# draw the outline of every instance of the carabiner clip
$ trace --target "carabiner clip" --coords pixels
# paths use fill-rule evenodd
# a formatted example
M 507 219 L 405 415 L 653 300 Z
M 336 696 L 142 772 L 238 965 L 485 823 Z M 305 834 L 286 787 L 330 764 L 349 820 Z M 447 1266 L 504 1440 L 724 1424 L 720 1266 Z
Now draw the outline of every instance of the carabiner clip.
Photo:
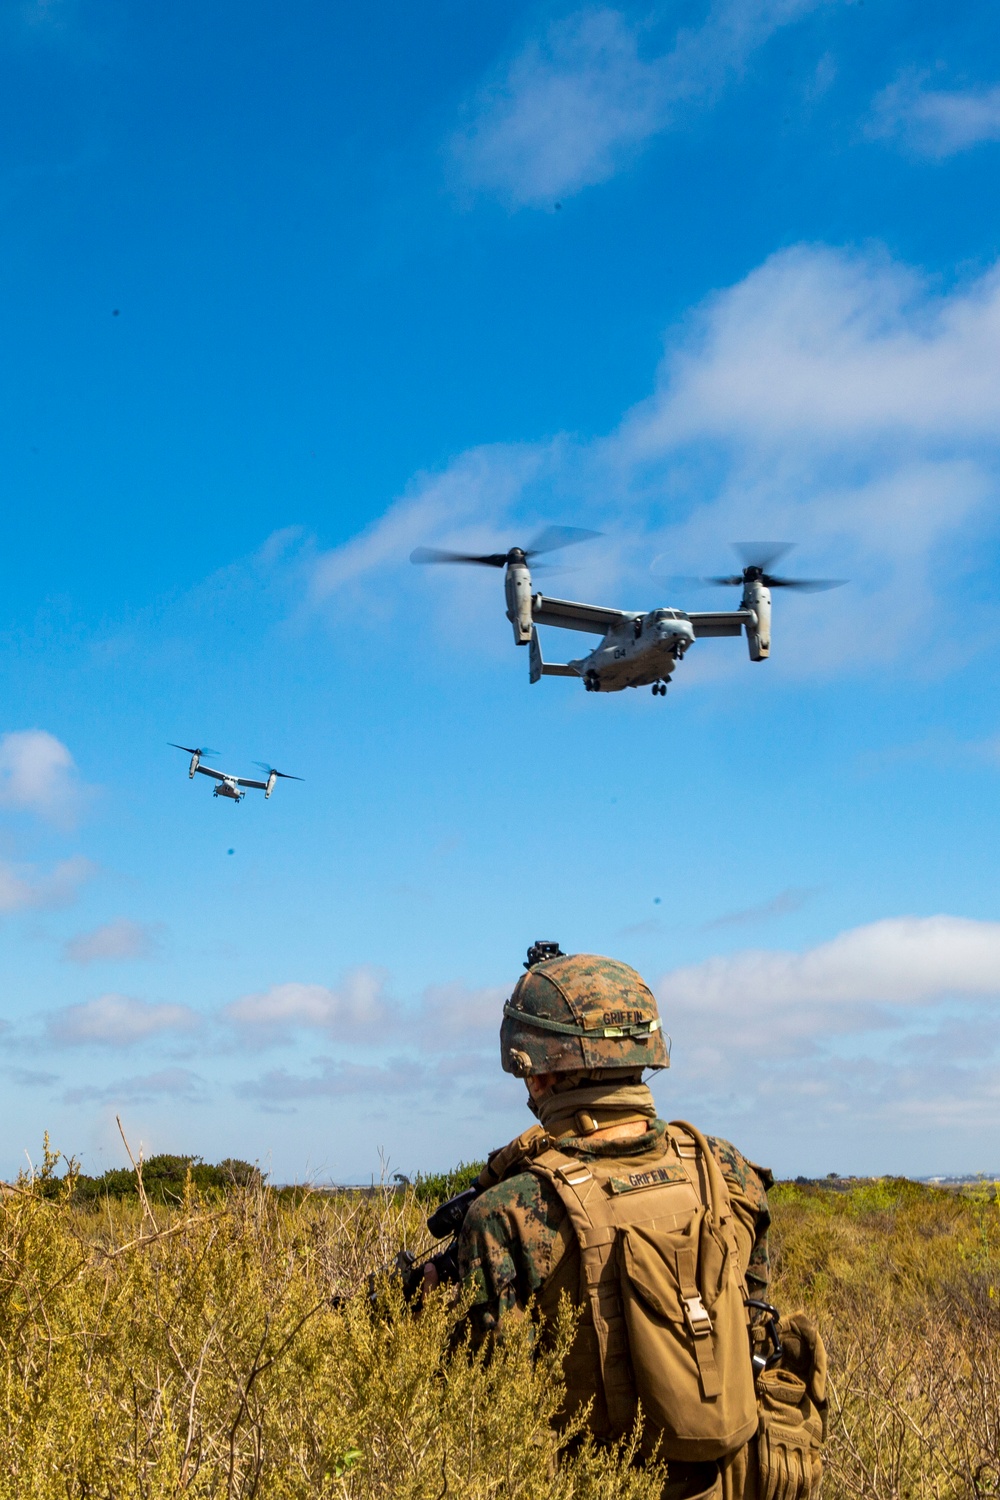
M 778 1326 L 780 1319 L 780 1311 L 773 1305 L 760 1299 L 745 1299 L 745 1306 L 766 1315 L 766 1334 L 773 1346 L 770 1356 L 754 1350 L 753 1340 L 751 1338 L 751 1361 L 755 1380 L 768 1369 L 779 1361 L 784 1351 L 779 1335 Z

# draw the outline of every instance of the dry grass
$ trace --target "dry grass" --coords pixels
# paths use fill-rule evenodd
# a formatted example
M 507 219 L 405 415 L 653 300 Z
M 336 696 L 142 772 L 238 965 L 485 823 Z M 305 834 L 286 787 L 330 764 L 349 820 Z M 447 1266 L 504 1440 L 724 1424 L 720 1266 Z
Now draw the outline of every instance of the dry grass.
M 400 1244 L 420 1247 L 423 1208 L 403 1194 L 309 1196 L 286 1202 L 256 1186 L 205 1199 L 192 1192 L 173 1209 L 120 1201 L 99 1211 L 71 1206 L 23 1182 L 3 1193 L 0 1233 L 0 1500 L 157 1500 L 178 1496 L 273 1500 L 480 1497 L 637 1500 L 659 1494 L 657 1476 L 630 1471 L 619 1455 L 580 1450 L 561 1455 L 549 1421 L 560 1400 L 555 1356 L 534 1359 L 526 1327 L 514 1328 L 491 1363 L 449 1354 L 455 1315 L 442 1297 L 414 1320 L 391 1297 L 374 1313 L 365 1294 L 368 1269 L 391 1261 Z M 826 1500 L 959 1500 L 1000 1494 L 1000 1208 L 994 1187 L 966 1197 L 897 1183 L 872 1183 L 842 1194 L 783 1186 L 775 1192 L 776 1298 L 786 1309 L 802 1304 L 816 1311 L 830 1346 L 834 1379 Z
M 824 1492 L 829 1497 L 863 1497 L 867 1500 L 961 1500 L 1000 1495 L 1000 1188 L 990 1183 L 963 1195 L 900 1181 L 875 1181 L 842 1194 L 780 1187 L 774 1195 L 777 1300 L 785 1306 L 806 1305 L 818 1316 L 830 1351 L 832 1376 L 831 1427 Z
M 434 1299 L 418 1320 L 407 1314 L 390 1287 L 377 1310 L 367 1297 L 367 1272 L 421 1237 L 422 1215 L 411 1195 L 306 1195 L 287 1202 L 257 1186 L 205 1201 L 191 1194 L 174 1209 L 118 1202 L 97 1211 L 72 1207 L 23 1183 L 3 1193 L 0 1245 L 0 1500 L 165 1500 L 169 1496 L 315 1500 L 333 1496 L 441 1500 L 448 1496 L 575 1500 L 651 1500 L 659 1484 L 607 1455 L 582 1449 L 560 1464 L 551 1419 L 560 1399 L 554 1356 L 533 1359 L 528 1325 L 517 1326 L 489 1364 L 462 1353 L 448 1358 L 456 1316 L 445 1295 Z

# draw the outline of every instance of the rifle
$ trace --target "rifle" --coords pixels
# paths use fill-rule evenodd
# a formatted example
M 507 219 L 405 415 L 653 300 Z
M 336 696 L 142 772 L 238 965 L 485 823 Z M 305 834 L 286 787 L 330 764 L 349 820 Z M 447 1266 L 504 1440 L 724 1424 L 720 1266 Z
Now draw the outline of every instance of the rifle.
M 406 1303 L 418 1305 L 424 1284 L 424 1267 L 430 1264 L 435 1268 L 439 1284 L 457 1284 L 460 1280 L 457 1251 L 458 1237 L 471 1204 L 485 1188 L 475 1184 L 439 1206 L 426 1220 L 427 1228 L 433 1240 L 426 1250 L 418 1254 L 404 1249 L 400 1250 L 389 1270 L 389 1274 L 399 1277 Z M 377 1276 L 373 1274 L 369 1279 L 369 1296 L 375 1299 Z M 434 1250 L 442 1241 L 446 1241 L 442 1248 Z

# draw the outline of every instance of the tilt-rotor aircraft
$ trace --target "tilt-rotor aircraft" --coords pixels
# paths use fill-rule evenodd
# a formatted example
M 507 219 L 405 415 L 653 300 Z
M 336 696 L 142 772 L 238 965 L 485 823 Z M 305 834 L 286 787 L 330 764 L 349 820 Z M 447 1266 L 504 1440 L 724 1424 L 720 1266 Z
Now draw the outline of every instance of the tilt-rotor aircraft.
M 244 798 L 246 789 L 259 789 L 264 791 L 265 799 L 269 799 L 278 778 L 304 780 L 280 771 L 260 762 L 255 762 L 266 774 L 267 780 L 243 778 L 201 764 L 201 756 L 218 753 L 207 747 L 194 748 L 168 742 L 174 748 L 179 748 L 192 757 L 189 768 L 189 778 L 193 779 L 196 773 L 215 779 L 217 784 L 213 791 L 213 796 L 231 799 L 238 805 Z
M 525 548 L 514 547 L 505 553 L 471 554 L 421 547 L 411 553 L 411 563 L 461 563 L 505 569 L 506 616 L 512 625 L 516 645 L 529 645 L 529 674 L 532 684 L 544 676 L 580 677 L 587 691 L 614 692 L 629 687 L 651 686 L 653 694 L 665 695 L 674 669 L 696 639 L 741 635 L 745 630 L 751 662 L 768 658 L 771 642 L 771 588 L 819 591 L 839 586 L 844 580 L 796 579 L 777 576 L 768 571 L 793 543 L 735 543 L 744 565 L 739 574 L 698 580 L 702 583 L 743 588 L 739 608 L 729 611 L 688 612 L 673 608 L 631 611 L 560 599 L 532 592 L 531 563 L 536 556 L 601 535 L 581 528 L 548 527 Z M 601 636 L 599 644 L 585 656 L 559 664 L 543 661 L 537 626 L 550 626 Z

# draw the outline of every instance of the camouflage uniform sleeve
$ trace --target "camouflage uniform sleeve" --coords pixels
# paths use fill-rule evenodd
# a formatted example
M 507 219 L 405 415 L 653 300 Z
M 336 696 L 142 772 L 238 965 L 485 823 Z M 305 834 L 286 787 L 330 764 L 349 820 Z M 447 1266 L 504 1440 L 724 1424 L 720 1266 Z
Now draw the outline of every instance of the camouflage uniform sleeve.
M 479 1342 L 495 1329 L 501 1317 L 512 1312 L 522 1312 L 557 1264 L 572 1237 L 563 1208 L 553 1188 L 531 1173 L 520 1173 L 485 1191 L 470 1207 L 458 1240 L 459 1273 L 464 1286 L 472 1290 L 473 1302 L 469 1313 L 474 1344 Z
M 770 1219 L 766 1190 L 773 1180 L 768 1169 L 753 1166 L 729 1141 L 710 1136 L 707 1140 L 727 1182 L 734 1211 L 750 1238 L 750 1251 L 745 1277 L 749 1296 L 765 1298 L 770 1278 L 768 1239 Z

